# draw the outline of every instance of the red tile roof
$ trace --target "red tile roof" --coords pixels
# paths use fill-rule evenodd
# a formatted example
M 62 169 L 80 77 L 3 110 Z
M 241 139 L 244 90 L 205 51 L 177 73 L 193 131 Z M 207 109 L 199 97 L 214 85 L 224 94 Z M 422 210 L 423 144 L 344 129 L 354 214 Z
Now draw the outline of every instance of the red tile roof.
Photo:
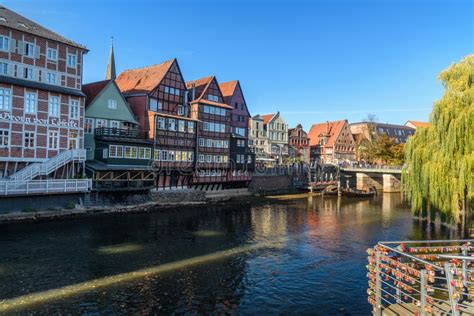
M 263 115 L 260 116 L 263 118 L 264 124 L 268 124 L 272 118 L 277 114 L 275 113 L 271 114 Z
M 89 105 L 103 89 L 107 86 L 110 81 L 111 80 L 102 80 L 104 81 L 100 81 L 82 85 L 82 91 L 86 96 L 85 103 L 86 109 Z
M 226 104 L 212 101 L 204 99 L 198 99 L 190 102 L 191 104 L 196 103 L 203 103 L 216 106 L 223 107 L 228 109 L 232 109 L 234 108 Z
M 220 83 L 219 86 L 224 97 L 231 96 L 232 96 L 238 84 L 238 80 L 235 80 L 227 82 L 223 83 Z
M 432 124 L 428 122 L 414 121 L 407 121 L 407 124 L 410 123 L 417 128 L 423 127 L 427 127 L 431 125 Z
M 115 80 L 118 86 L 122 93 L 148 92 L 156 88 L 160 83 L 172 65 L 176 60 L 175 58 L 169 60 L 162 63 L 146 67 L 128 70 L 121 73 Z
M 345 120 L 339 120 L 341 121 L 325 122 L 326 123 L 313 124 L 307 136 L 310 138 L 310 146 L 314 146 L 318 145 L 320 140 L 321 136 L 328 136 L 327 142 L 325 146 L 332 147 L 342 130 L 344 126 L 348 122 Z
M 202 78 L 195 80 L 186 82 L 186 87 L 188 90 L 192 89 L 193 83 L 196 89 L 197 90 L 201 90 L 201 95 L 197 96 L 195 96 L 195 100 L 201 99 L 206 90 L 206 89 L 210 83 L 211 83 L 214 78 L 214 76 L 210 76 Z

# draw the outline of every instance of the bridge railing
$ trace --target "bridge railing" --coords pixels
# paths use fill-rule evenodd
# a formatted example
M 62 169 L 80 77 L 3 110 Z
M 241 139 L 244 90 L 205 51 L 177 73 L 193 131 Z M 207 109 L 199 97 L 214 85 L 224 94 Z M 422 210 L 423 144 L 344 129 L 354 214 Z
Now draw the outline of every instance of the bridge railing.
M 474 248 L 471 244 L 474 240 L 450 240 L 444 241 L 417 241 L 381 242 L 372 248 L 368 249 L 368 301 L 373 307 L 373 315 L 382 315 L 386 309 L 398 315 L 453 315 L 474 314 L 474 269 L 470 269 L 474 261 Z

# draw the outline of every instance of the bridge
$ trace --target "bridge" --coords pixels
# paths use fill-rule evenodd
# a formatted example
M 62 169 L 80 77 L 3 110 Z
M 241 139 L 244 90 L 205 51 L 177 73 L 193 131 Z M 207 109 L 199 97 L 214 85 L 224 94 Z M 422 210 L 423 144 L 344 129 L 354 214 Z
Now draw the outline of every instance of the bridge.
M 401 192 L 401 180 L 402 166 L 349 166 L 347 167 L 341 167 L 340 169 L 341 185 L 355 187 L 360 190 L 366 190 L 374 186 L 379 191 L 390 193 L 391 192 Z

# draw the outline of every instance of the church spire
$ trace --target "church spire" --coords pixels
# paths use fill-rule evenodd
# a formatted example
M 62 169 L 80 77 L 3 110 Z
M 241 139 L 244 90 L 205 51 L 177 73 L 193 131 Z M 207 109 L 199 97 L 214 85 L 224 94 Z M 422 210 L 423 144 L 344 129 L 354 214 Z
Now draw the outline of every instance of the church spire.
M 106 72 L 106 80 L 115 80 L 116 78 L 116 73 L 115 62 L 113 44 L 113 37 L 111 37 L 111 44 L 110 48 L 109 59 Z

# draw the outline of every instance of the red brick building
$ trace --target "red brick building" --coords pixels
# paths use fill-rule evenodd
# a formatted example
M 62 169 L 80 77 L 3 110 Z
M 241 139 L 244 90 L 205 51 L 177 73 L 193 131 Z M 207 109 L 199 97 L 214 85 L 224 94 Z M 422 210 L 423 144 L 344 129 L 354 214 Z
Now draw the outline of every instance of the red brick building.
M 325 122 L 326 123 L 313 124 L 308 135 L 310 139 L 310 151 L 311 161 L 317 161 L 325 163 L 337 163 L 351 161 L 355 161 L 355 143 L 347 120 L 339 120 L 341 121 Z
M 310 155 L 309 138 L 307 132 L 304 131 L 302 125 L 298 124 L 295 128 L 288 129 L 289 154 L 290 158 L 296 159 L 298 161 L 304 162 L 310 164 Z
M 220 84 L 220 88 L 224 97 L 225 103 L 232 107 L 231 114 L 231 127 L 230 156 L 230 171 L 228 175 L 228 180 L 232 182 L 232 187 L 246 187 L 252 178 L 255 165 L 255 154 L 250 151 L 248 139 L 249 133 L 249 125 L 250 115 L 243 93 L 239 80 L 234 80 Z
M 27 181 L 66 178 L 72 178 L 82 172 L 85 156 L 83 149 L 84 97 L 81 89 L 82 81 L 83 57 L 87 50 L 84 46 L 73 42 L 0 5 L 0 179 L 16 180 L 17 195 L 24 191 L 30 193 Z M 45 183 L 35 182 L 37 194 L 43 192 Z M 0 187 L 0 195 L 11 183 L 1 182 Z M 56 192 L 52 187 L 49 192 Z
M 187 82 L 187 87 L 189 91 L 190 95 L 191 116 L 198 121 L 197 135 L 198 139 L 196 168 L 193 179 L 193 184 L 207 186 L 212 185 L 217 186 L 228 181 L 231 133 L 231 112 L 233 108 L 225 103 L 224 98 L 217 81 L 214 76 L 210 76 L 193 81 Z
M 153 168 L 155 172 L 155 179 L 157 188 L 185 187 L 191 185 L 193 174 L 195 158 L 197 119 L 191 114 L 186 87 L 180 68 L 176 59 L 172 59 L 153 66 L 123 71 L 116 79 L 116 83 L 138 119 L 140 131 L 147 134 L 148 139 L 152 140 L 154 145 L 153 158 Z

